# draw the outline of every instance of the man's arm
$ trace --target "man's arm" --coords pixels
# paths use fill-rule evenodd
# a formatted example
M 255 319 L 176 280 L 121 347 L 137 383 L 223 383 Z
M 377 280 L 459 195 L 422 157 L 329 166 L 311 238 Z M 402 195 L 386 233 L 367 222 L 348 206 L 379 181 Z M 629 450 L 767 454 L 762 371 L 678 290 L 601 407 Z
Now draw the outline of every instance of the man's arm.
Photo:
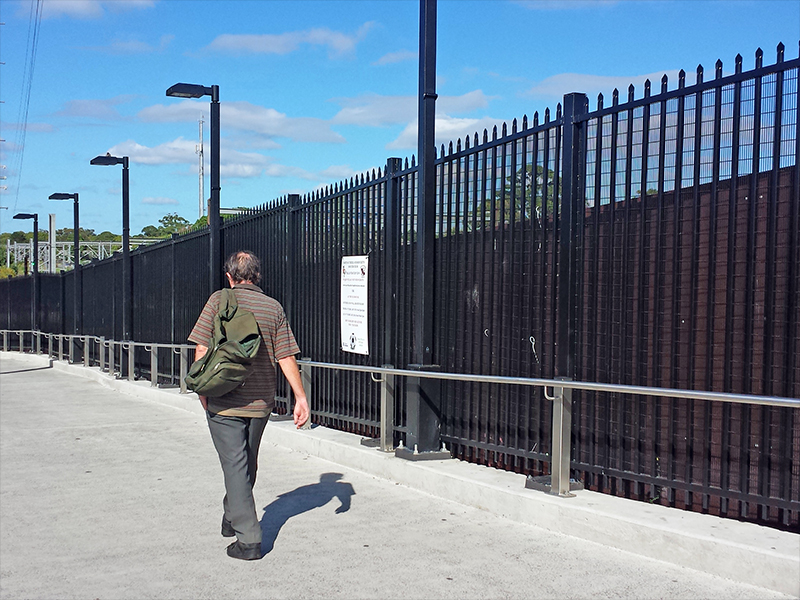
M 285 377 L 290 385 L 295 396 L 294 418 L 294 422 L 299 429 L 309 418 L 310 412 L 306 396 L 304 391 L 298 366 L 294 356 L 290 356 L 279 360 L 278 362 Z
M 195 361 L 196 361 L 203 357 L 208 351 L 208 347 L 200 344 L 197 344 L 195 348 Z M 207 397 L 199 395 L 199 398 L 204 410 L 207 410 Z

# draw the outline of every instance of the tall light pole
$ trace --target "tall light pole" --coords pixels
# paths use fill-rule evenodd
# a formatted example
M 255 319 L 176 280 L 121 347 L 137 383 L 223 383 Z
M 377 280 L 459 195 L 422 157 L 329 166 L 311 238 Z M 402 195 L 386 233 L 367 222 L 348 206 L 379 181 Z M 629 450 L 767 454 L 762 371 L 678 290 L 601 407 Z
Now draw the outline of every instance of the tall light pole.
M 33 248 L 32 269 L 33 281 L 32 285 L 33 289 L 33 296 L 31 306 L 31 327 L 34 331 L 38 330 L 39 295 L 38 268 L 39 263 L 38 258 L 38 214 L 34 213 L 18 213 L 13 216 L 14 219 L 33 219 Z
M 210 120 L 211 155 L 210 160 L 211 171 L 210 175 L 211 191 L 208 216 L 209 230 L 209 250 L 210 254 L 209 267 L 209 285 L 211 293 L 220 289 L 222 284 L 222 264 L 220 235 L 221 231 L 220 200 L 220 121 L 219 86 L 213 85 L 209 87 L 194 84 L 178 83 L 167 89 L 166 95 L 170 97 L 191 98 L 211 97 Z
M 415 315 L 413 333 L 412 363 L 408 368 L 422 371 L 439 370 L 439 366 L 433 364 L 434 314 L 434 279 L 436 200 L 435 133 L 437 12 L 437 0 L 420 0 L 418 119 L 418 166 L 417 227 L 414 268 L 416 277 L 413 302 Z M 439 408 L 441 400 L 441 382 L 435 379 L 408 377 L 406 447 L 397 449 L 396 456 L 413 460 L 449 458 L 449 452 L 441 451 Z
M 123 168 L 122 175 L 122 250 L 123 254 L 122 281 L 123 288 L 122 293 L 122 339 L 129 342 L 132 338 L 133 310 L 133 285 L 130 256 L 129 189 L 129 156 L 117 157 L 106 154 L 92 159 L 89 164 L 104 166 L 122 164 Z
M 49 196 L 49 200 L 74 200 L 73 258 L 74 279 L 73 286 L 73 334 L 80 334 L 82 314 L 80 304 L 81 291 L 80 286 L 80 276 L 79 229 L 79 193 L 70 194 L 66 193 L 54 193 Z

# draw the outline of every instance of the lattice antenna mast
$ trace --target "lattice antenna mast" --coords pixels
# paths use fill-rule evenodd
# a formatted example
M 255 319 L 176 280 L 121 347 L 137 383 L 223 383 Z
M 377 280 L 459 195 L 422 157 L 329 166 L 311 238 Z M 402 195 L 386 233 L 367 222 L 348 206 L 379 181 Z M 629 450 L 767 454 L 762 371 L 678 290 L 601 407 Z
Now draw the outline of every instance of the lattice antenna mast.
M 199 143 L 196 147 L 196 152 L 199 156 L 199 219 L 204 215 L 204 207 L 205 203 L 204 198 L 204 160 L 203 137 L 203 127 L 204 121 L 202 116 L 199 121 Z

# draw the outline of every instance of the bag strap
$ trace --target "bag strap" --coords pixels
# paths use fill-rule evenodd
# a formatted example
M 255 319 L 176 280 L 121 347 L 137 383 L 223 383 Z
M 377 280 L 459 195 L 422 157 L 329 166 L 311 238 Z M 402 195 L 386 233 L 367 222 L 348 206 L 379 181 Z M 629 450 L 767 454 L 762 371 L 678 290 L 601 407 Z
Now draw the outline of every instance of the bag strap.
M 220 301 L 218 311 L 221 319 L 228 320 L 233 317 L 238 307 L 238 303 L 233 289 L 227 288 L 223 288 L 221 291 Z

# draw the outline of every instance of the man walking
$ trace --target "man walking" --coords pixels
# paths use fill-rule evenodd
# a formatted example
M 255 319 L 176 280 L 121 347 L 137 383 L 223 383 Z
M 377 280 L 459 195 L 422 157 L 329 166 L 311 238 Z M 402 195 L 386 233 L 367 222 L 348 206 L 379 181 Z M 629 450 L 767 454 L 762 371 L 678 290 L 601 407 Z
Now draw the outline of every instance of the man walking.
M 238 538 L 226 548 L 230 557 L 246 560 L 256 560 L 262 558 L 261 547 L 262 531 L 256 513 L 252 490 L 256 480 L 258 451 L 263 432 L 275 403 L 277 373 L 275 363 L 279 365 L 295 395 L 294 422 L 299 429 L 309 418 L 309 409 L 295 356 L 299 350 L 281 304 L 264 294 L 257 284 L 260 280 L 260 261 L 251 251 L 240 251 L 231 255 L 226 262 L 226 275 L 235 295 L 238 306 L 253 313 L 259 326 L 263 342 L 253 361 L 253 372 L 240 387 L 220 397 L 200 397 L 207 419 L 213 443 L 218 453 L 223 472 L 226 492 L 223 502 L 222 536 Z M 221 291 L 216 291 L 208 299 L 188 339 L 196 344 L 195 361 L 206 354 L 212 337 L 214 317 L 219 309 Z

